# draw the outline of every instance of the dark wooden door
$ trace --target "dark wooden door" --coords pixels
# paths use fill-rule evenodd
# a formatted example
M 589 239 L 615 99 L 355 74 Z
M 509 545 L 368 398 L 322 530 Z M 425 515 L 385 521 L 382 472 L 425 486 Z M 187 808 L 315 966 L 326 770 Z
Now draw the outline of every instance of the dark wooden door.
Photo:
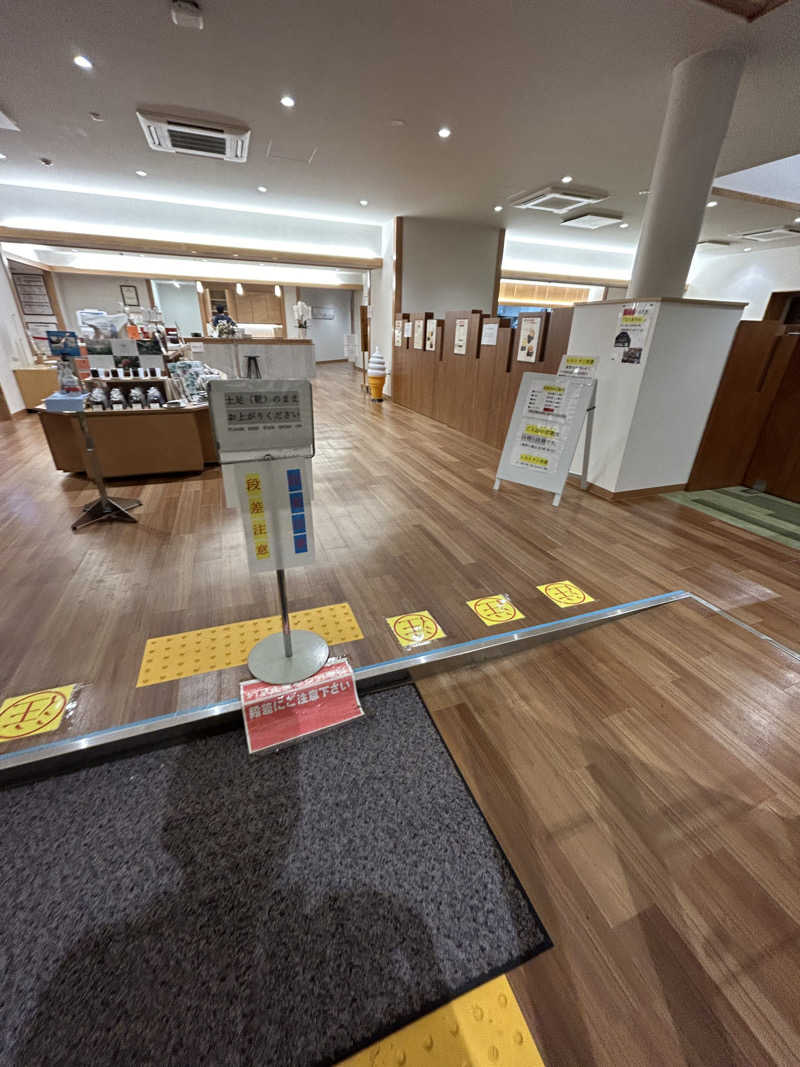
M 748 321 L 739 323 L 707 422 L 686 489 L 695 490 L 741 485 L 763 427 L 777 394 L 781 382 L 797 343 L 797 337 L 785 334 L 786 326 L 776 321 Z
M 793 344 L 792 351 L 772 405 L 764 422 L 754 451 L 743 480 L 744 485 L 763 487 L 768 493 L 800 503 L 800 333 L 787 334 L 784 342 L 786 346 Z

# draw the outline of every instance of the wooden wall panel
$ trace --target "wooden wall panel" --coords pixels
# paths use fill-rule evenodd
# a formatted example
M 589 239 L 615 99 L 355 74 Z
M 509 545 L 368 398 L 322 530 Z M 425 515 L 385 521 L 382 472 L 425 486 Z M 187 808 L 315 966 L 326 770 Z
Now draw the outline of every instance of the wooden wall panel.
M 392 355 L 391 379 L 392 401 L 406 407 L 411 407 L 411 386 L 409 353 L 407 345 L 407 339 L 403 336 L 405 323 L 409 318 L 408 313 L 398 313 L 395 318 L 395 325 L 398 319 L 401 321 L 401 333 L 399 346 L 395 343 L 397 339 L 393 328 L 392 340 L 393 344 Z
M 753 486 L 757 483 L 766 483 L 766 492 L 800 503 L 800 334 L 791 334 L 780 340 L 780 346 L 792 349 L 789 361 L 781 380 L 773 403 L 763 424 L 759 438 L 743 479 L 743 484 Z
M 793 335 L 785 335 L 784 324 L 772 321 L 748 321 L 739 323 L 687 484 L 687 489 L 694 490 L 741 485 L 760 434 L 794 350 L 797 340 Z
M 437 390 L 434 417 L 455 429 L 465 432 L 469 421 L 467 413 L 472 405 L 477 383 L 477 363 L 482 314 L 479 310 L 447 312 L 445 319 L 442 355 L 442 375 L 447 387 Z M 460 319 L 468 319 L 466 354 L 458 355 L 454 353 L 456 322 Z

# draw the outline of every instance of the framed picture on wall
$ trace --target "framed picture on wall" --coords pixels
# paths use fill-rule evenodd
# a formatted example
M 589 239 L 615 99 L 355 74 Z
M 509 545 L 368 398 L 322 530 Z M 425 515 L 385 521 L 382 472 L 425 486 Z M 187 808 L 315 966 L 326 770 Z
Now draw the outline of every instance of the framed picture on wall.
M 541 358 L 545 312 L 520 314 L 517 331 L 517 361 L 535 362 Z
M 435 318 L 431 318 L 426 321 L 425 327 L 426 331 L 425 350 L 432 352 L 436 351 L 437 327 L 437 321 Z
M 137 307 L 141 306 L 139 301 L 138 290 L 136 286 L 131 284 L 122 284 L 120 287 L 122 298 L 122 303 L 127 307 Z

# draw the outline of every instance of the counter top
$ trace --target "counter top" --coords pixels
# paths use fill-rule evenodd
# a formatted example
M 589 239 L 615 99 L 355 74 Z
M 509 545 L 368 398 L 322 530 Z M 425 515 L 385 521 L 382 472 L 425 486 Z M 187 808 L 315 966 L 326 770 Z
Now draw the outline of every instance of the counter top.
M 196 343 L 211 344 L 284 345 L 310 345 L 314 342 L 309 338 L 285 338 L 281 337 L 265 338 L 215 337 L 193 337 L 186 340 L 186 344 Z

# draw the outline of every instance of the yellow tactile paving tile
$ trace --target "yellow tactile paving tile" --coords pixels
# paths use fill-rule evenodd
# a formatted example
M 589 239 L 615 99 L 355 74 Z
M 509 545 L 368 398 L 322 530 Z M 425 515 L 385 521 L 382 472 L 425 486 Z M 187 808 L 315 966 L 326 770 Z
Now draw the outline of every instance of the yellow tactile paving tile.
M 148 639 L 146 644 L 136 687 L 146 686 L 245 664 L 252 646 L 264 637 L 281 631 L 281 617 L 277 615 Z M 339 603 L 308 610 L 289 613 L 292 628 L 310 630 L 324 638 L 331 645 L 358 640 L 364 636 L 348 603 Z
M 506 977 L 501 976 L 467 993 L 340 1063 L 338 1067 L 545 1067 Z

